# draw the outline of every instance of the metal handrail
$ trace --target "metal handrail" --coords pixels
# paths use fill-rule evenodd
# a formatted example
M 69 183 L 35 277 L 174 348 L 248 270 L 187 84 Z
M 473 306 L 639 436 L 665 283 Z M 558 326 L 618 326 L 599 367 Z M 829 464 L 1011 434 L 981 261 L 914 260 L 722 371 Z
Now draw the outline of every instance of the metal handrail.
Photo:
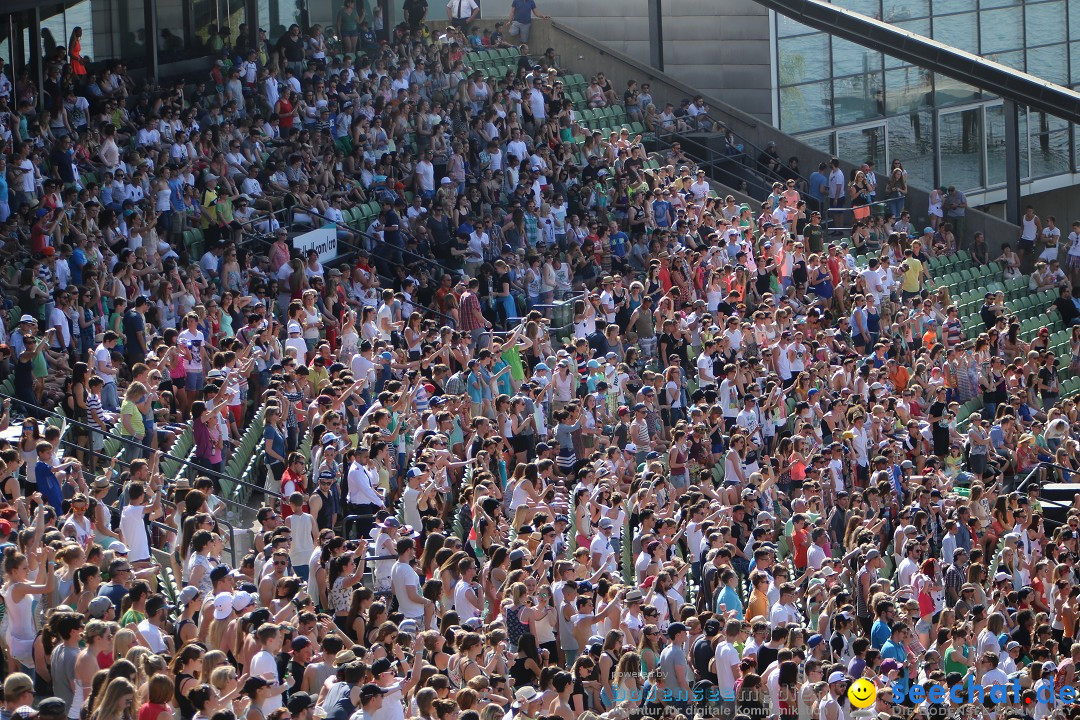
M 677 137 L 679 142 L 687 143 L 693 146 L 689 151 L 694 163 L 698 168 L 707 170 L 714 180 L 734 190 L 745 194 L 758 200 L 764 200 L 762 193 L 768 194 L 768 189 L 773 181 L 768 179 L 751 163 L 745 162 L 749 156 L 744 153 L 737 155 L 724 155 L 716 159 L 709 159 L 714 150 L 695 138 L 681 135 L 677 133 L 665 133 L 658 130 L 654 134 L 657 149 L 661 150 L 673 147 L 672 136 Z M 747 173 L 752 175 L 755 187 L 751 187 L 747 179 L 729 168 L 730 163 L 738 163 Z
M 134 440 L 84 423 L 52 410 L 25 401 L 19 398 L 0 392 L 0 399 L 8 399 L 15 403 L 37 410 L 58 418 L 65 422 L 88 430 L 147 451 L 153 452 L 154 448 Z M 267 495 L 281 499 L 282 495 L 259 485 L 206 468 L 190 461 L 159 450 L 159 457 L 171 459 L 184 465 L 197 468 L 200 474 L 227 480 L 248 488 L 262 492 Z
M 757 155 L 761 154 L 762 149 L 744 137 L 737 134 L 722 121 L 715 118 L 709 112 L 703 116 L 711 122 L 723 126 L 726 131 L 730 131 L 738 142 L 744 146 L 739 155 L 749 158 L 756 165 Z M 704 134 L 720 135 L 724 133 L 701 129 L 679 130 L 665 130 L 659 124 L 655 132 L 659 141 L 660 135 L 674 135 L 682 138 L 694 134 Z M 803 182 L 808 183 L 809 179 L 800 172 L 794 172 L 794 177 Z M 756 154 L 752 157 L 746 150 L 748 148 Z M 696 142 L 692 137 L 687 139 Z M 740 156 L 725 156 L 734 158 Z M 756 168 L 752 168 L 759 172 Z M 791 172 L 788 168 L 787 172 Z

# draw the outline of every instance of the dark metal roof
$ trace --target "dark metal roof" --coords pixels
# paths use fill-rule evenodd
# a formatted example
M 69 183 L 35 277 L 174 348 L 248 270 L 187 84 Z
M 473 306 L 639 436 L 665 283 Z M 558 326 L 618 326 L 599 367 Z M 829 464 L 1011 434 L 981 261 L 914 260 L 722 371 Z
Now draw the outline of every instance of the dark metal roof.
M 806 25 L 923 68 L 978 87 L 985 91 L 1075 123 L 1080 123 L 1080 93 L 923 36 L 903 30 L 884 22 L 820 0 L 756 0 L 759 4 Z

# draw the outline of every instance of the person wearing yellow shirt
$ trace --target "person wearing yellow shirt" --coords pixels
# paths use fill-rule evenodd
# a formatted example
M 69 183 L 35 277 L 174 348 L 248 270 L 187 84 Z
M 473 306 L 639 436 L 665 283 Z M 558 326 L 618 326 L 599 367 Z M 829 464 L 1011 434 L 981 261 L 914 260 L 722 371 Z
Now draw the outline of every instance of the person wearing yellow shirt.
M 915 257 L 912 250 L 908 248 L 905 252 L 905 260 L 901 263 L 903 300 L 906 304 L 911 298 L 917 297 L 920 293 L 924 279 L 929 281 L 929 276 L 922 262 Z

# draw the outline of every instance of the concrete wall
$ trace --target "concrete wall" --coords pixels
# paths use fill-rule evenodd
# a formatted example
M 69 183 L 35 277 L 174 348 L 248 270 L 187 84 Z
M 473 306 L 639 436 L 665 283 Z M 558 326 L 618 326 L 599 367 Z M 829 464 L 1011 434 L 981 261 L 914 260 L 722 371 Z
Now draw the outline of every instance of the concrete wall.
M 1062 229 L 1063 236 L 1070 232 L 1071 223 L 1080 219 L 1080 196 L 1073 187 L 1025 196 L 1023 200 L 1024 205 L 1031 204 L 1045 224 L 1045 219 L 1049 216 L 1054 216 L 1057 222 L 1057 226 Z
M 768 11 L 752 0 L 666 0 L 663 4 L 663 28 L 665 51 L 665 71 L 673 77 L 706 93 L 718 96 L 758 118 L 770 123 L 772 116 L 772 77 Z M 648 64 L 650 56 L 647 0 L 538 0 L 538 11 L 642 63 Z M 509 0 L 479 0 L 485 19 L 504 19 L 508 14 Z

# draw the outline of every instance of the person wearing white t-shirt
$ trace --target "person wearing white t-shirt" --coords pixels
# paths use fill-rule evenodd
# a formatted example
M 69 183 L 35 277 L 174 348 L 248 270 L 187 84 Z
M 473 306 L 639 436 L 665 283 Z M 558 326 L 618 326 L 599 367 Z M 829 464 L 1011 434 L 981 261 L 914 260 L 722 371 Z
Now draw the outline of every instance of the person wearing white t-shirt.
M 457 565 L 461 578 L 454 587 L 454 609 L 458 614 L 461 622 L 481 617 L 483 606 L 483 600 L 481 594 L 480 586 L 475 580 L 477 572 L 476 563 L 473 558 L 462 558 Z
M 615 571 L 615 554 L 610 541 L 613 531 L 614 523 L 610 517 L 599 520 L 598 529 L 590 544 L 590 564 L 594 571 L 606 566 L 611 571 Z
M 713 355 L 715 348 L 715 339 L 709 338 L 704 342 L 702 351 L 698 356 L 696 360 L 698 384 L 700 388 L 715 386 L 716 382 L 716 378 L 714 374 L 714 366 Z
M 121 512 L 120 527 L 120 537 L 129 550 L 128 561 L 133 563 L 149 561 L 151 557 L 148 534 L 144 521 L 144 517 L 152 521 L 162 516 L 160 494 L 155 494 L 152 505 L 147 505 L 147 489 L 142 483 L 136 482 L 128 487 L 128 503 Z
M 420 593 L 420 579 L 412 564 L 415 557 L 415 544 L 411 538 L 400 538 L 397 543 L 397 550 L 398 560 L 394 564 L 391 570 L 391 590 L 398 599 L 399 609 L 406 619 L 412 619 L 419 622 L 423 620 L 426 608 L 433 606 L 431 601 L 424 598 Z
M 724 628 L 725 639 L 717 644 L 714 657 L 715 671 L 720 699 L 721 717 L 733 717 L 735 710 L 735 687 L 736 679 L 741 677 L 740 667 L 741 659 L 735 645 L 742 630 L 742 623 L 737 620 L 730 620 Z
M 208 353 L 205 346 L 205 336 L 198 327 L 199 318 L 195 313 L 191 313 L 185 318 L 186 328 L 177 335 L 177 344 L 183 349 L 185 376 L 185 389 L 190 392 L 201 390 L 203 383 L 204 359 L 208 359 Z
M 260 707 L 264 717 L 283 706 L 282 695 L 288 687 L 280 683 L 280 677 L 278 673 L 277 653 L 281 650 L 283 639 L 280 626 L 272 623 L 267 623 L 260 626 L 255 633 L 256 642 L 260 645 L 260 650 L 252 656 L 249 671 L 250 678 L 262 678 L 270 683 L 268 695 Z

